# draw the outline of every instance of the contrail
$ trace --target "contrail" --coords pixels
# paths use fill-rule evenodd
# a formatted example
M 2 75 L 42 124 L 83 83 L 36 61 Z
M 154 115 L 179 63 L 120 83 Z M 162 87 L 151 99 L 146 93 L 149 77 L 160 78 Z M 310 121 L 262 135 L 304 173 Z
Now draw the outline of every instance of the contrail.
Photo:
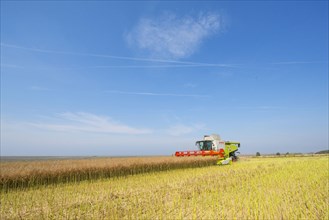
M 159 59 L 141 58 L 136 57 L 118 56 L 102 54 L 84 53 L 77 52 L 61 51 L 44 49 L 25 47 L 11 44 L 1 43 L 1 47 L 5 47 L 18 49 L 25 50 L 42 53 L 59 54 L 71 55 L 82 56 L 87 56 L 107 58 L 116 59 L 147 62 L 169 63 L 178 64 L 183 64 L 181 65 L 166 65 L 140 66 L 136 65 L 128 66 L 103 66 L 87 67 L 90 68 L 150 68 L 183 67 L 216 67 L 237 68 L 242 64 L 224 64 L 192 62 L 172 60 Z M 327 63 L 327 61 L 290 61 L 286 62 L 276 62 L 266 63 L 269 64 L 280 65 L 304 64 Z
M 136 95 L 153 96 L 166 96 L 183 97 L 210 97 L 207 95 L 189 94 L 180 94 L 164 93 L 160 93 L 142 92 L 129 92 L 113 90 L 107 90 L 106 93 L 118 94 L 129 95 Z
M 174 64 L 168 65 L 116 65 L 96 66 L 91 66 L 71 67 L 67 67 L 51 68 L 53 70 L 71 70 L 90 69 L 138 69 L 138 68 L 142 69 L 165 68 L 183 68 L 202 67 L 206 67 L 208 66 L 197 64 Z M 28 69 L 26 68 L 32 69 L 43 70 L 47 70 L 50 68 L 39 67 L 20 66 L 11 64 L 2 64 L 0 65 L 1 67 L 12 68 L 19 68 Z
M 328 63 L 328 61 L 289 61 L 285 62 L 273 62 L 269 64 L 275 64 L 279 65 L 281 64 L 283 65 L 288 64 L 286 65 L 293 64 L 309 64 L 324 63 Z
M 101 54 L 86 53 L 82 53 L 65 51 L 61 51 L 44 49 L 25 47 L 15 45 L 3 43 L 1 43 L 1 47 L 5 47 L 19 49 L 25 50 L 42 53 L 63 54 L 68 55 L 89 56 L 107 58 L 115 59 L 128 60 L 136 61 L 151 62 L 172 63 L 181 64 L 196 65 L 200 66 L 219 67 L 234 67 L 234 65 L 228 64 L 219 64 L 209 63 L 189 62 L 185 61 L 169 60 L 159 59 L 141 58 L 135 57 L 117 56 Z

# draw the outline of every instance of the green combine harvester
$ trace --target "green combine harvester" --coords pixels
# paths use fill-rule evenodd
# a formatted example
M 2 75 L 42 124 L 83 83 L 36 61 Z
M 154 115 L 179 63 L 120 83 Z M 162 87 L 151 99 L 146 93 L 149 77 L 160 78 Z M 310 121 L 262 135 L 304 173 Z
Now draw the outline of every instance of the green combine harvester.
M 174 155 L 178 157 L 191 156 L 218 156 L 218 160 L 217 164 L 219 165 L 223 165 L 230 164 L 234 161 L 238 160 L 236 153 L 240 153 L 236 151 L 240 148 L 240 142 L 226 141 L 222 140 L 219 135 L 215 134 L 211 134 L 213 135 L 204 135 L 204 139 L 196 142 L 196 147 L 197 145 L 198 150 L 181 151 L 177 151 Z

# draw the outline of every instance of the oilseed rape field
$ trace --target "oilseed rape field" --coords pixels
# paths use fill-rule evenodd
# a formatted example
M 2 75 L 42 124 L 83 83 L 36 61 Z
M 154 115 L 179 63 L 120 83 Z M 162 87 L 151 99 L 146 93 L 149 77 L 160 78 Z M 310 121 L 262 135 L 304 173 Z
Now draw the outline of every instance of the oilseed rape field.
M 34 170 L 30 167 L 14 162 L 3 162 L 1 176 L 1 219 L 329 219 L 329 156 L 324 156 L 311 157 L 253 158 L 243 158 L 231 165 L 221 166 L 212 165 L 216 162 L 211 158 L 173 158 L 169 157 L 149 158 L 119 158 L 129 164 L 118 166 L 119 162 L 109 170 L 110 162 L 105 159 L 101 159 L 94 161 L 71 161 L 71 166 L 77 163 L 81 163 L 76 169 L 71 169 L 71 178 L 68 174 L 68 165 L 48 161 L 40 162 L 24 162 L 28 163 L 49 163 L 58 168 L 54 171 L 45 165 L 43 170 Z M 124 170 L 119 175 L 110 175 L 109 172 L 120 168 Z M 128 169 L 132 170 L 139 162 L 138 171 L 128 174 Z M 96 171 L 102 169 L 97 176 L 90 176 L 92 170 Z M 36 175 L 34 179 L 24 175 L 27 171 L 31 176 Z M 61 176 L 61 170 L 66 170 L 66 174 Z M 83 163 L 87 171 L 83 172 L 82 165 Z M 12 171 L 12 176 L 5 172 Z M 162 160 L 163 165 L 156 164 Z M 80 174 L 85 178 L 77 178 Z M 56 174 L 62 177 L 56 179 Z M 129 159 L 138 161 L 129 162 Z M 145 170 L 140 170 L 143 165 Z M 184 167 L 184 163 L 190 164 Z M 19 180 L 18 176 L 25 180 Z

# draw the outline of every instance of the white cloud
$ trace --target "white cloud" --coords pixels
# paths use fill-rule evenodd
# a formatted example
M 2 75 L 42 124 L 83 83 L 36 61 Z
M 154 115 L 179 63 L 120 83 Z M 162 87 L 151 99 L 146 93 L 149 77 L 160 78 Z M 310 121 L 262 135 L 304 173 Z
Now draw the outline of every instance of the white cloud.
M 189 88 L 194 88 L 198 87 L 198 84 L 189 82 L 190 83 L 186 83 L 182 86 Z
M 174 123 L 167 127 L 161 127 L 161 125 L 154 129 L 140 129 L 119 123 L 115 122 L 107 116 L 93 114 L 82 112 L 75 113 L 67 112 L 50 117 L 40 117 L 39 122 L 30 122 L 12 119 L 4 117 L 1 121 L 1 151 L 2 155 L 25 156 L 43 156 L 47 155 L 58 156 L 71 155 L 75 156 L 84 155 L 110 155 L 114 156 L 125 155 L 170 155 L 176 151 L 189 149 L 200 134 L 197 129 L 202 129 L 204 125 L 178 123 Z
M 188 134 L 204 129 L 205 127 L 204 125 L 200 124 L 187 125 L 181 124 L 177 124 L 170 127 L 166 130 L 167 134 L 174 136 L 179 136 Z
M 197 16 L 188 16 L 180 18 L 173 14 L 165 14 L 157 19 L 151 18 L 145 18 L 141 19 L 135 28 L 127 34 L 127 39 L 130 44 L 135 45 L 139 48 L 151 52 L 152 56 L 176 59 L 187 57 L 194 53 L 196 50 L 205 39 L 207 37 L 223 29 L 223 19 L 219 14 L 213 13 L 201 13 Z
M 112 120 L 110 117 L 97 115 L 83 112 L 73 113 L 68 112 L 66 113 L 62 113 L 57 115 L 56 120 L 60 120 L 60 123 L 53 123 L 55 122 L 49 123 L 50 122 L 30 123 L 34 126 L 42 129 L 58 131 L 67 132 L 88 132 L 103 133 L 126 134 L 145 134 L 152 133 L 152 131 L 148 129 L 135 128 Z

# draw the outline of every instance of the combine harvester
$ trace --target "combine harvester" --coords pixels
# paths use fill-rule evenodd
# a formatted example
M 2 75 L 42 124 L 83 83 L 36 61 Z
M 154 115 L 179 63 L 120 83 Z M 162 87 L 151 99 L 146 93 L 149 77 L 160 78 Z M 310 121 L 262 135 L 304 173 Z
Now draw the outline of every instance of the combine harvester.
M 234 154 L 240 152 L 237 152 L 239 147 L 240 147 L 240 142 L 225 141 L 221 139 L 219 135 L 215 134 L 211 134 L 213 135 L 204 135 L 204 139 L 196 142 L 196 145 L 199 150 L 189 151 L 177 151 L 175 154 L 176 157 L 193 156 L 218 156 L 219 160 L 218 158 L 217 164 L 220 165 L 231 164 L 233 160 L 234 161 L 235 161 L 239 158 Z

